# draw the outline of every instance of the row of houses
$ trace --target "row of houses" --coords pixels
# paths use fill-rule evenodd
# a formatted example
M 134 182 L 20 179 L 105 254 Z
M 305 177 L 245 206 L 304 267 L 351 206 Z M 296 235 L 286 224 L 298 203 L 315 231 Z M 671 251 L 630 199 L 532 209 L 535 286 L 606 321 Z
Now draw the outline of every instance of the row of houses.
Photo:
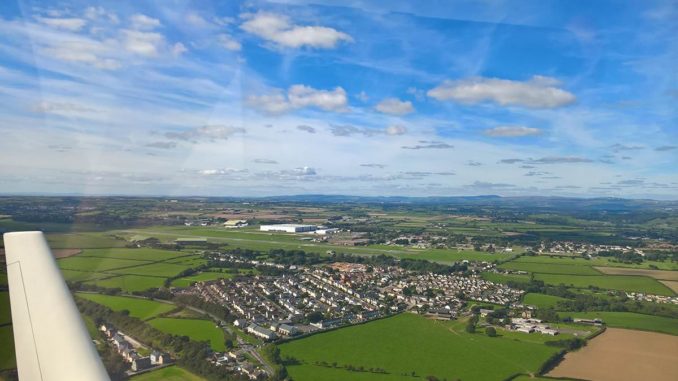
M 104 335 L 113 345 L 124 360 L 130 363 L 130 367 L 133 372 L 137 372 L 148 369 L 152 367 L 168 364 L 173 361 L 169 354 L 160 351 L 154 350 L 147 356 L 141 356 L 136 349 L 130 342 L 124 334 L 120 332 L 110 325 L 104 324 L 100 326 L 100 328 Z

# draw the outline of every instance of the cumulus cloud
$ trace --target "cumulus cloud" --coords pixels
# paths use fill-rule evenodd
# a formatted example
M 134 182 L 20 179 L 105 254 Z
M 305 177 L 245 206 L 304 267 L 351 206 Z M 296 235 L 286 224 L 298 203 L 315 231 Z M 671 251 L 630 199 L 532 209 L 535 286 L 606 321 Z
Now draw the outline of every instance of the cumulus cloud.
M 87 24 L 86 20 L 79 18 L 53 18 L 37 17 L 36 19 L 41 23 L 50 27 L 76 32 L 80 30 Z
M 297 128 L 298 130 L 305 131 L 312 134 L 316 133 L 316 129 L 310 126 L 306 125 L 301 125 L 297 126 Z
M 402 149 L 416 150 L 427 149 L 451 149 L 455 146 L 439 141 L 419 141 L 420 144 L 409 146 L 401 146 Z
M 179 42 L 178 42 L 174 44 L 172 48 L 172 55 L 176 57 L 180 56 L 184 53 L 188 51 L 188 50 L 183 43 Z
M 545 157 L 537 159 L 532 159 L 527 162 L 534 164 L 558 164 L 581 163 L 589 163 L 593 162 L 591 159 L 579 157 L 571 156 L 552 156 L 548 157 Z
M 644 149 L 644 147 L 636 145 L 626 145 L 618 143 L 614 144 L 609 147 L 612 151 L 616 153 L 616 152 L 633 151 L 640 150 Z
M 367 102 L 369 99 L 369 97 L 365 91 L 362 91 L 356 95 L 356 98 L 363 102 Z
M 241 50 L 241 44 L 231 36 L 227 34 L 220 34 L 217 38 L 220 45 L 226 49 L 232 51 L 237 51 Z
M 255 14 L 243 14 L 241 17 L 245 20 L 240 27 L 247 32 L 282 47 L 291 48 L 297 48 L 304 47 L 328 49 L 333 48 L 340 42 L 352 42 L 353 40 L 348 34 L 329 27 L 321 26 L 306 26 L 296 25 L 290 21 L 289 17 L 284 15 L 266 12 L 259 12 Z
M 396 98 L 388 98 L 383 100 L 375 106 L 376 110 L 382 113 L 394 115 L 404 115 L 410 113 L 414 111 L 414 107 L 410 101 L 402 101 Z
M 466 162 L 466 165 L 469 166 L 476 167 L 484 165 L 480 162 L 475 161 L 471 160 L 470 160 Z
M 383 129 L 370 128 L 364 127 L 358 127 L 351 125 L 331 125 L 330 128 L 331 133 L 336 136 L 344 136 L 359 135 L 370 136 L 383 135 L 394 136 L 406 134 L 407 130 L 404 126 L 396 125 L 389 126 Z
M 670 145 L 663 145 L 665 146 L 660 146 L 655 148 L 655 151 L 663 152 L 665 151 L 669 151 L 673 150 L 678 149 L 678 146 Z
M 221 176 L 235 174 L 243 174 L 248 173 L 248 169 L 240 169 L 226 168 L 224 169 L 208 169 L 200 170 L 199 169 L 198 174 L 205 176 Z
M 296 168 L 290 172 L 291 174 L 299 176 L 313 176 L 317 174 L 316 170 L 312 167 L 304 166 L 305 167 Z
M 164 134 L 168 139 L 194 142 L 203 141 L 208 141 L 225 140 L 236 134 L 245 133 L 245 129 L 237 127 L 218 125 L 209 125 L 200 127 L 188 129 L 180 132 L 168 132 Z
M 508 159 L 501 159 L 499 162 L 499 163 L 504 164 L 513 164 L 523 162 L 525 161 L 522 159 L 514 158 L 510 158 Z
M 485 135 L 491 137 L 504 137 L 508 138 L 540 135 L 542 132 L 540 129 L 517 125 L 513 126 L 509 125 L 507 126 L 498 126 L 493 128 L 487 129 L 484 132 Z
M 160 26 L 161 24 L 159 20 L 142 14 L 135 14 L 130 17 L 130 21 L 133 28 L 141 30 L 147 30 L 154 29 Z
M 448 80 L 427 92 L 428 96 L 441 101 L 449 101 L 472 104 L 484 102 L 493 102 L 503 106 L 519 106 L 533 108 L 558 108 L 572 103 L 577 99 L 573 94 L 557 87 L 560 83 L 551 77 L 534 76 L 527 81 L 518 81 L 494 78 L 477 77 L 454 81 Z
M 263 112 L 270 114 L 278 114 L 306 107 L 315 107 L 327 111 L 345 111 L 347 104 L 347 96 L 345 91 L 342 87 L 337 87 L 332 90 L 323 90 L 315 89 L 309 86 L 297 84 L 290 87 L 286 93 L 279 89 L 274 89 L 270 94 L 256 95 L 249 96 L 246 101 L 249 106 Z
M 150 57 L 157 56 L 159 52 L 165 44 L 165 39 L 162 34 L 153 32 L 144 32 L 136 30 L 128 30 L 122 30 L 123 41 L 123 45 L 126 50 L 132 53 Z

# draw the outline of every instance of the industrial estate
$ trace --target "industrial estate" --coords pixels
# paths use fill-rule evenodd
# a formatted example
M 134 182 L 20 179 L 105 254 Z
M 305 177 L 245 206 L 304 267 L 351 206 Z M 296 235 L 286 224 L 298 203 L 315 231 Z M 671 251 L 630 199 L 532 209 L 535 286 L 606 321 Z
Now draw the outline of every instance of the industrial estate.
M 432 205 L 419 201 L 384 203 L 371 200 L 348 203 L 323 200 L 295 201 L 184 199 L 33 198 L 0 197 L 0 226 L 5 230 L 44 229 L 59 265 L 113 379 L 269 380 L 505 380 L 564 378 L 602 380 L 596 361 L 611 361 L 619 371 L 635 375 L 640 361 L 657 369 L 651 379 L 670 380 L 678 374 L 665 358 L 678 355 L 672 350 L 678 342 L 678 251 L 676 226 L 660 222 L 672 218 L 676 206 L 669 202 L 649 205 L 628 201 L 614 201 L 620 217 L 605 213 L 592 216 L 584 211 L 594 202 L 609 209 L 610 200 L 574 201 L 550 200 L 548 204 L 535 206 L 521 200 L 505 199 L 488 214 L 482 200 L 447 199 Z M 15 378 L 8 292 L 2 291 L 2 378 Z M 649 333 L 669 347 L 645 347 L 641 361 L 635 352 Z M 515 216 L 515 202 L 524 210 Z M 46 208 L 56 211 L 47 215 L 40 212 Z

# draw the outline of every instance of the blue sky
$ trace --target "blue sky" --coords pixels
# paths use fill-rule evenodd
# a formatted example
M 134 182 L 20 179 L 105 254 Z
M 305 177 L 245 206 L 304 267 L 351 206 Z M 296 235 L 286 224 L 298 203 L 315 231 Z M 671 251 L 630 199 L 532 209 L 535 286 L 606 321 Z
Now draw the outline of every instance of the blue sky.
M 8 1 L 0 9 L 0 193 L 49 193 L 250 196 L 311 193 L 371 195 L 537 195 L 678 198 L 678 84 L 675 64 L 678 60 L 678 1 L 557 1 L 288 1 L 211 2 L 207 1 L 89 2 Z

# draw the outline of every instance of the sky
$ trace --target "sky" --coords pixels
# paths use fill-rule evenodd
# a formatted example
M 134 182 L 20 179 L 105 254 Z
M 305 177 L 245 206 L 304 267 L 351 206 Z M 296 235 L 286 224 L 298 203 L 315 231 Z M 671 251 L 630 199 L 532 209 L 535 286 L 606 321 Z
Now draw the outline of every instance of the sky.
M 43 194 L 209 196 L 251 196 L 313 194 L 432 196 L 476 195 L 609 197 L 678 199 L 678 1 L 580 1 L 576 0 L 472 1 L 199 1 L 177 0 L 101 2 L 4 0 L 0 9 L 0 194 Z

